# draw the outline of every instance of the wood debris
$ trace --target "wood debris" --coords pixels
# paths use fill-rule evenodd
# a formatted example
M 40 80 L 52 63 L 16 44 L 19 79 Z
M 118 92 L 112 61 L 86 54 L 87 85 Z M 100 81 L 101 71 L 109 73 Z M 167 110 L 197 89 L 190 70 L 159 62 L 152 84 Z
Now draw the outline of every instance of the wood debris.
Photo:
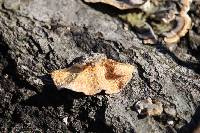
M 135 104 L 135 107 L 137 111 L 140 115 L 144 115 L 151 116 L 161 115 L 161 114 L 163 111 L 162 103 L 157 100 L 152 100 L 151 98 L 147 98 L 147 99 L 139 101 Z
M 167 115 L 171 116 L 176 117 L 177 112 L 175 108 L 171 106 L 166 106 L 165 108 L 164 106 L 164 111 Z
M 83 63 L 79 64 L 76 64 L 68 68 L 52 71 L 51 76 L 57 88 L 65 88 L 78 92 L 82 92 L 86 95 L 94 95 L 104 90 L 106 94 L 111 94 L 120 92 L 131 79 L 133 75 L 134 70 L 134 66 L 129 64 L 120 63 L 115 61 L 111 59 L 107 59 L 105 56 L 98 54 L 86 59 Z

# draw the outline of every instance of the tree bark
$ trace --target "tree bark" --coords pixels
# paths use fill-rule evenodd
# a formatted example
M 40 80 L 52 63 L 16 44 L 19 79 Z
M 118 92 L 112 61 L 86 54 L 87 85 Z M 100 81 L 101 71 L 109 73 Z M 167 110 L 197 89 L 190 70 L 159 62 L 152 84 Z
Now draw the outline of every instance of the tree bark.
M 21 129 L 27 126 L 25 120 L 32 124 L 30 129 L 36 129 L 44 131 L 62 131 L 66 130 L 71 131 L 92 131 L 96 132 L 100 131 L 129 132 L 145 132 L 147 131 L 164 132 L 175 129 L 178 130 L 186 123 L 191 121 L 192 116 L 198 106 L 198 102 L 200 97 L 200 86 L 199 63 L 195 56 L 188 54 L 183 50 L 176 53 L 170 52 L 162 45 L 150 46 L 142 44 L 133 31 L 124 31 L 122 22 L 108 13 L 113 11 L 108 9 L 104 13 L 98 8 L 93 8 L 79 0 L 30 0 L 26 1 L 12 0 L 0 1 L 1 5 L 0 12 L 0 29 L 1 53 L 9 64 L 5 66 L 5 72 L 12 77 L 13 82 L 20 88 L 20 92 L 13 90 L 16 94 L 20 94 L 20 99 L 17 104 L 11 112 L 12 116 L 16 116 L 16 112 L 20 114 L 20 122 L 12 121 L 8 116 L 4 120 L 4 124 L 3 128 L 8 128 L 5 123 L 9 124 L 13 123 L 9 130 Z M 102 94 L 93 96 L 86 96 L 66 90 L 62 91 L 57 91 L 48 75 L 52 71 L 70 66 L 81 57 L 91 53 L 103 53 L 109 58 L 122 62 L 131 64 L 136 66 L 137 70 L 136 74 L 125 88 L 120 93 L 113 95 L 106 95 Z M 169 116 L 165 113 L 157 118 L 149 117 L 139 119 L 137 114 L 133 109 L 134 103 L 140 100 L 149 97 L 157 99 L 163 103 L 163 107 L 171 107 L 176 109 L 176 116 Z M 46 118 L 40 114 L 41 120 L 33 112 L 34 110 L 48 115 Z M 172 119 L 175 123 L 170 130 L 166 122 Z M 64 116 L 68 116 L 68 125 L 63 124 L 61 120 Z M 37 121 L 46 125 L 46 130 L 37 123 Z M 52 120 L 52 123 L 48 122 L 48 118 Z M 174 125 L 181 125 L 179 128 Z M 61 113 L 61 117 L 59 119 L 59 113 Z M 25 91 L 28 90 L 29 94 Z

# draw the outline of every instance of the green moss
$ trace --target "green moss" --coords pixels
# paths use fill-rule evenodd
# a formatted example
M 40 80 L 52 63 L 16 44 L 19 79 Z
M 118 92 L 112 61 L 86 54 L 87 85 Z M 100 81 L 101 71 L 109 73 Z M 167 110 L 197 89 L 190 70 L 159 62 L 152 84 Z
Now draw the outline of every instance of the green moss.
M 146 17 L 144 14 L 145 13 L 126 13 L 128 14 L 120 15 L 119 16 L 120 18 L 128 23 L 132 26 L 141 27 L 145 25 Z
M 167 24 L 163 22 L 159 23 L 155 23 L 153 22 L 151 23 L 152 27 L 157 34 L 161 34 L 161 33 L 169 31 L 173 28 L 172 24 Z
M 174 28 L 172 23 L 168 24 L 161 21 L 160 18 L 153 19 L 153 15 L 155 18 L 154 13 L 160 9 L 160 7 L 162 7 L 167 4 L 165 0 L 160 0 L 159 3 L 159 5 L 154 5 L 153 3 L 147 4 L 144 6 L 142 7 L 141 5 L 140 9 L 143 9 L 144 12 L 131 12 L 121 15 L 119 15 L 119 19 L 120 17 L 121 19 L 129 24 L 130 24 L 130 26 L 144 29 L 148 29 L 149 27 L 149 25 L 153 28 L 153 31 L 157 34 L 163 34 L 161 33 L 169 31 Z M 149 24 L 148 26 L 147 23 Z M 159 19 L 159 23 L 158 21 Z

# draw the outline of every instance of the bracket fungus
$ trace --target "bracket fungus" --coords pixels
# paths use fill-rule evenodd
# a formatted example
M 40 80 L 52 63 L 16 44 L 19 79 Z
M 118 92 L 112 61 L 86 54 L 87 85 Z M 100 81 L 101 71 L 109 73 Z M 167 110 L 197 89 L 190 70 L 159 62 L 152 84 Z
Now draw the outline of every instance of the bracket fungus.
M 128 64 L 120 63 L 111 59 L 108 59 L 104 56 L 100 54 L 96 54 L 96 55 L 87 58 L 80 64 L 75 64 L 72 66 L 68 68 L 52 71 L 51 76 L 57 88 L 65 88 L 78 92 L 82 92 L 86 95 L 94 95 L 104 90 L 106 94 L 111 94 L 120 92 L 131 79 L 133 75 L 133 73 L 135 69 L 133 65 Z
M 192 1 L 193 0 L 175 0 L 177 1 L 169 0 L 84 0 L 85 2 L 92 3 L 104 3 L 115 7 L 121 10 L 126 10 L 128 10 L 128 13 L 127 14 L 119 15 L 120 18 L 130 24 L 130 26 L 135 27 L 139 30 L 137 31 L 143 31 L 139 33 L 137 33 L 138 37 L 142 39 L 144 43 L 153 44 L 157 42 L 159 37 L 162 38 L 168 47 L 174 47 L 171 45 L 178 43 L 181 37 L 185 36 L 188 31 L 191 27 L 191 19 L 188 14 L 187 14 L 190 9 L 190 5 Z M 133 10 L 129 10 L 127 9 L 140 9 L 139 13 L 134 12 Z
M 122 10 L 130 9 L 135 8 L 144 4 L 146 2 L 142 0 L 84 0 L 85 2 L 92 3 L 102 3 L 110 5 Z
M 182 6 L 180 10 L 179 15 L 175 17 L 176 25 L 172 30 L 167 33 L 164 33 L 165 36 L 164 41 L 168 44 L 173 44 L 178 42 L 181 37 L 185 36 L 185 35 L 191 27 L 192 24 L 191 19 L 188 14 L 187 14 L 190 9 L 190 5 L 192 2 L 192 0 L 181 0 L 181 4 Z
M 141 115 L 154 116 L 161 115 L 161 114 L 163 111 L 162 103 L 160 101 L 156 100 L 152 100 L 151 98 L 147 98 L 147 99 L 139 101 L 135 104 L 135 107 L 138 113 Z

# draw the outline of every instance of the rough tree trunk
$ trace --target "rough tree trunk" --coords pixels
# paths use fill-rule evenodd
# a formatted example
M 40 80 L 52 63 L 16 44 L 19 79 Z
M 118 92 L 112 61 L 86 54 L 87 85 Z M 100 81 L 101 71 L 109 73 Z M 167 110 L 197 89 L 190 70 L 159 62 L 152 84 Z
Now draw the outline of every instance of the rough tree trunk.
M 93 7 L 85 4 L 80 0 L 30 0 L 26 1 L 12 0 L 0 0 L 1 5 L 0 12 L 0 80 L 0 128 L 2 132 L 28 131 L 37 130 L 43 132 L 62 132 L 66 131 L 77 132 L 139 132 L 162 132 L 192 130 L 199 121 L 199 116 L 200 82 L 198 54 L 197 50 L 200 40 L 196 30 L 191 30 L 188 38 L 183 39 L 182 44 L 191 44 L 193 54 L 189 54 L 185 46 L 175 53 L 169 52 L 166 48 L 161 45 L 151 46 L 143 45 L 136 36 L 133 31 L 124 31 L 122 22 L 111 15 L 113 10 L 105 9 L 105 12 L 100 6 Z M 112 95 L 107 95 L 101 94 L 93 96 L 87 96 L 66 90 L 57 91 L 51 81 L 48 74 L 54 70 L 62 68 L 68 67 L 80 57 L 91 53 L 104 53 L 109 58 L 122 62 L 127 62 L 136 66 L 137 72 L 128 85 L 120 93 Z M 157 117 L 148 117 L 140 118 L 135 110 L 133 109 L 134 103 L 148 97 L 155 98 L 161 101 L 165 107 L 169 107 L 175 109 L 177 113 L 175 116 L 169 116 L 166 112 Z M 195 17 L 195 10 L 189 14 L 193 14 L 193 20 L 196 20 L 194 27 L 200 22 Z M 174 124 L 170 126 L 166 122 L 173 119 Z M 68 123 L 63 123 L 64 118 L 66 118 Z M 197 118 L 192 119 L 194 113 Z

